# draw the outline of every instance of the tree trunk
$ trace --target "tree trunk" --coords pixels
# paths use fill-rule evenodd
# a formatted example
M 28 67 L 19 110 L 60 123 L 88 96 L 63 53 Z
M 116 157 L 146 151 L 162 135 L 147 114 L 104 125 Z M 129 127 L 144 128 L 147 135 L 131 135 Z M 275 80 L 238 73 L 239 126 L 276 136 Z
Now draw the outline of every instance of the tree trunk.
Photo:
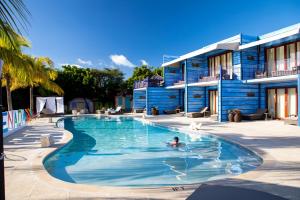
M 33 87 L 30 87 L 30 110 L 33 111 L 34 105 L 34 100 L 33 91 Z
M 14 110 L 13 109 L 12 104 L 11 89 L 10 91 L 11 83 L 11 79 L 9 75 L 5 75 L 6 85 L 7 101 L 8 111 Z

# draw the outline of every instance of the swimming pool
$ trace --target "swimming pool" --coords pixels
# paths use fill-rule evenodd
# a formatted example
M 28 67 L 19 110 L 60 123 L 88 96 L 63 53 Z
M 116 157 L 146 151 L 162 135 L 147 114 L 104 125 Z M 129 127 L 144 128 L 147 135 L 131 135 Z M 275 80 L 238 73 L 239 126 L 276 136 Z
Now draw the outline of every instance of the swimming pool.
M 260 165 L 261 159 L 253 153 L 246 149 L 211 135 L 200 135 L 196 137 L 191 137 L 187 134 L 182 133 L 162 127 L 144 123 L 129 117 L 66 117 L 61 121 L 66 129 L 73 133 L 73 139 L 65 146 L 46 157 L 44 161 L 44 165 L 47 171 L 53 176 L 64 181 L 75 183 L 105 186 L 148 187 L 169 186 L 198 183 L 210 180 L 233 176 L 253 169 Z M 171 141 L 174 136 L 178 136 L 186 145 L 178 148 L 172 148 L 165 143 Z

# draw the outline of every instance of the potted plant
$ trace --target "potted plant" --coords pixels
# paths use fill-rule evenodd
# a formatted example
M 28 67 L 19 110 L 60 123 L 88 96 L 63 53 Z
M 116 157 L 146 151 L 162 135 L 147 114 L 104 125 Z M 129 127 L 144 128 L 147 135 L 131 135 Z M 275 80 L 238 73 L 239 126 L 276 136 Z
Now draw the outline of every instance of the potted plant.
M 159 111 L 157 107 L 152 107 L 151 110 L 152 115 L 158 115 L 159 113 Z
M 236 109 L 234 111 L 235 115 L 234 113 L 234 122 L 241 122 L 241 114 L 240 110 Z
M 228 121 L 230 122 L 234 122 L 234 114 L 235 114 L 233 110 L 228 110 Z

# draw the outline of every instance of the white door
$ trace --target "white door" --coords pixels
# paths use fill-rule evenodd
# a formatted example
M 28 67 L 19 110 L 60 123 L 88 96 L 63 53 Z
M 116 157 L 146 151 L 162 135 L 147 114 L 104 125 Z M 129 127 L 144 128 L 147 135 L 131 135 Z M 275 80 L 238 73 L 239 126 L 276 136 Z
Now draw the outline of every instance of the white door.
M 210 108 L 211 114 L 217 114 L 218 112 L 218 91 L 211 91 L 209 92 L 210 98 Z
M 268 92 L 268 112 L 272 117 L 276 117 L 275 104 L 276 94 L 275 89 L 269 89 Z
M 275 117 L 280 118 L 285 118 L 285 102 L 286 104 L 285 99 L 285 89 L 277 89 L 277 116 Z
M 297 96 L 296 89 L 297 88 L 289 88 L 288 91 L 288 100 L 287 104 L 289 105 L 287 105 L 288 111 L 288 118 L 289 116 L 293 116 L 297 115 L 297 99 L 296 94 Z

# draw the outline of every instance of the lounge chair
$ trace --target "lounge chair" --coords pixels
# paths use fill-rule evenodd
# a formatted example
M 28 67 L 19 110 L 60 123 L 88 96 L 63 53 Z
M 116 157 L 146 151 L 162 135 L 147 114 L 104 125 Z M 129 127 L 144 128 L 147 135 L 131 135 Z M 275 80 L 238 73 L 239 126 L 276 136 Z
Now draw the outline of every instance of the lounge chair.
M 163 113 L 166 114 L 176 114 L 176 112 L 177 114 L 176 109 L 172 110 L 164 110 Z
M 200 117 L 204 117 L 204 116 L 208 109 L 208 107 L 203 107 L 205 108 L 201 108 L 200 111 L 201 112 L 193 112 L 187 113 L 187 117 L 196 118 Z
M 296 116 L 291 116 L 291 117 L 284 119 L 284 124 L 287 125 L 298 125 L 298 117 Z
M 115 110 L 111 109 L 108 110 L 108 114 L 111 115 L 115 115 L 122 114 L 122 107 L 120 106 L 118 106 Z
M 267 109 L 257 109 L 256 113 L 250 114 L 242 114 L 242 119 L 249 120 L 261 120 L 265 119 L 265 113 L 267 113 Z

